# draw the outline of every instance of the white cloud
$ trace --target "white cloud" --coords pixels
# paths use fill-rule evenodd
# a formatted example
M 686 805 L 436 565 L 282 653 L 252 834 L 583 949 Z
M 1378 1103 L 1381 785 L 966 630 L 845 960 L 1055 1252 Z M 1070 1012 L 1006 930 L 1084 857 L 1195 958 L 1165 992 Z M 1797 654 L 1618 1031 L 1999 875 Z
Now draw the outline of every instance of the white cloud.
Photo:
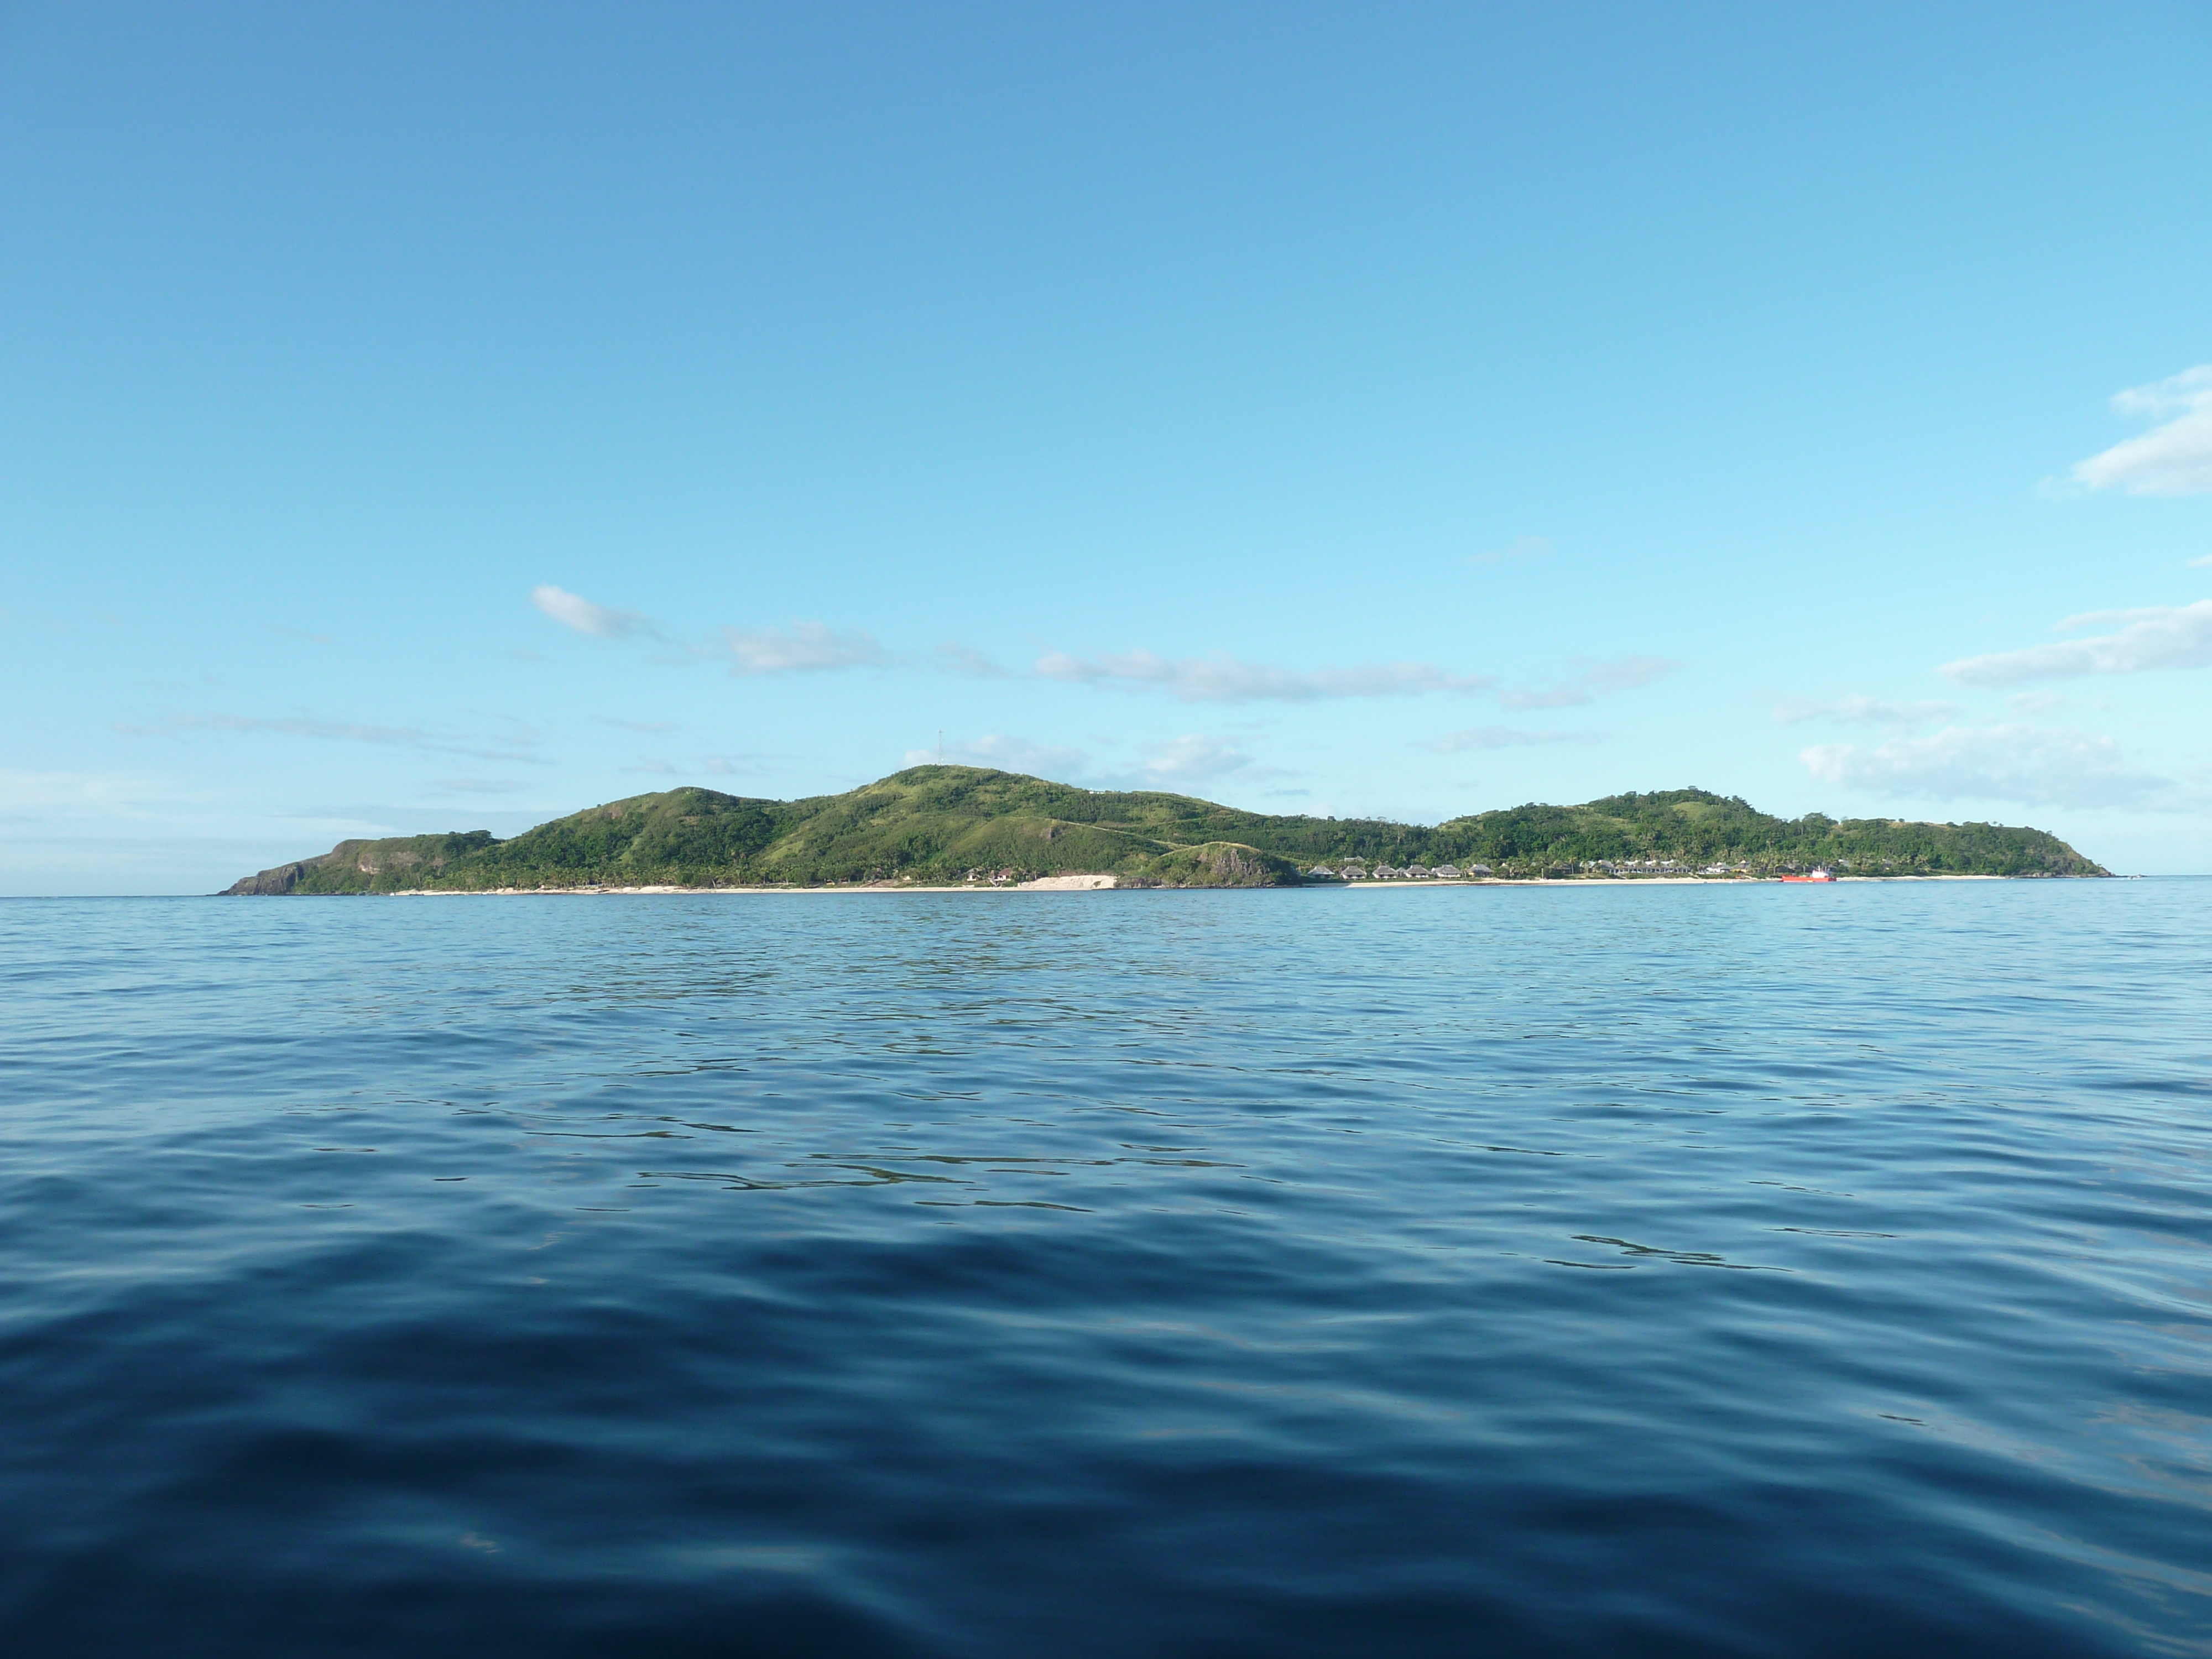
M 2112 400 L 2118 411 L 2148 418 L 2170 417 L 2150 432 L 2124 441 L 2077 464 L 2069 475 L 2074 482 L 2091 489 L 2116 487 L 2137 495 L 2184 495 L 2212 493 L 2212 364 L 2205 364 L 2150 386 L 2123 391 Z
M 889 653 L 865 630 L 840 635 L 819 622 L 800 622 L 785 629 L 766 628 L 750 629 L 726 628 L 721 631 L 721 651 L 734 665 L 733 672 L 742 675 L 817 672 L 889 662 Z
M 1941 701 L 1889 702 L 1856 694 L 1830 700 L 1820 700 L 1800 697 L 1785 699 L 1771 711 L 1776 722 L 1790 726 L 1821 719 L 1906 729 L 1955 718 L 1962 712 L 1958 705 Z
M 1600 733 L 1553 730 L 1528 731 L 1502 726 L 1487 726 L 1452 732 L 1422 746 L 1443 753 L 1565 743 L 1592 743 L 1602 740 Z
M 1484 565 L 1510 562 L 1516 562 L 1549 556 L 1553 550 L 1549 539 L 1542 537 L 1525 536 L 1517 538 L 1510 547 L 1498 550 L 1466 556 L 1464 562 L 1471 564 Z
M 542 613 L 571 629 L 592 636 L 611 639 L 655 635 L 658 631 L 650 619 L 638 613 L 609 609 L 551 584 L 535 586 L 531 594 L 532 602 Z
M 2109 737 L 2075 730 L 2004 723 L 1978 726 L 1952 726 L 1925 738 L 1897 738 L 1871 748 L 1846 744 L 1814 745 L 1798 757 L 1814 777 L 1826 783 L 1860 792 L 1942 799 L 1970 798 L 2033 805 L 2081 807 L 2181 805 L 2173 781 L 2128 768 L 2118 744 Z
M 1316 701 L 1323 699 L 1418 695 L 1432 691 L 1477 691 L 1495 684 L 1486 677 L 1456 676 L 1428 664 L 1406 662 L 1296 671 L 1242 662 L 1224 655 L 1170 659 L 1143 649 L 1084 658 L 1054 652 L 1037 659 L 1033 672 L 1040 677 L 1070 683 L 1111 685 L 1129 689 L 1159 688 L 1184 702 Z
M 2185 568 L 2212 568 L 2212 554 L 2185 561 Z
M 1993 688 L 2046 679 L 2212 665 L 2212 599 L 2187 605 L 2089 613 L 2065 620 L 2061 628 L 2124 623 L 2116 632 L 1963 659 L 1942 665 L 1940 672 L 1964 684 Z
M 975 740 L 948 744 L 940 752 L 944 763 L 975 766 L 1049 778 L 1065 779 L 1082 774 L 1088 760 L 1085 751 L 1075 748 L 1038 744 L 1018 737 L 992 732 Z M 935 748 L 907 750 L 902 763 L 906 768 L 939 763 L 940 750 Z

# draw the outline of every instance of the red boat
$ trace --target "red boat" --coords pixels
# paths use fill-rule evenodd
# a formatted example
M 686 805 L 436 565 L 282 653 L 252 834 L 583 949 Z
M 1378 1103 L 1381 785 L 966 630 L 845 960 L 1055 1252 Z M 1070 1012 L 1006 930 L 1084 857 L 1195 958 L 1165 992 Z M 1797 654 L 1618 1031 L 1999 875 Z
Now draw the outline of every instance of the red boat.
M 1810 872 L 1804 874 L 1784 874 L 1778 878 L 1784 883 L 1832 883 L 1836 878 L 1833 874 L 1826 869 L 1817 867 Z

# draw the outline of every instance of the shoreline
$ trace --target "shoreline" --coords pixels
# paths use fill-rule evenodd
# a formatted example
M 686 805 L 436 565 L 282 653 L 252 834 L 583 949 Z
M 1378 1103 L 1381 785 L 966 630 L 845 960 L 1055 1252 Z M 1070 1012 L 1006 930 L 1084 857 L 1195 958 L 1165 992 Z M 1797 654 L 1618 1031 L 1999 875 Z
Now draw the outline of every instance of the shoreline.
M 304 895 L 301 896 L 438 897 L 571 896 L 594 896 L 703 895 L 829 895 L 954 893 L 983 894 L 1030 892 L 1291 890 L 1284 889 L 1179 888 L 1121 887 L 1115 877 L 1073 874 L 997 886 L 984 884 L 907 884 L 885 882 L 811 886 L 686 886 L 665 884 L 473 889 L 410 889 L 379 894 Z M 1452 880 L 1318 882 L 1306 884 L 1360 891 L 1479 887 L 1555 888 L 1778 885 L 1776 877 L 1686 877 L 1476 878 Z M 1942 873 L 1922 876 L 1844 877 L 1819 885 L 1881 883 L 1910 883 L 2073 878 Z
M 1366 881 L 1334 884 L 1363 890 L 1404 888 L 1462 886 L 1561 887 L 1686 885 L 1713 886 L 1774 884 L 1781 881 L 1779 877 L 1741 877 L 1656 876 L 1650 877 L 1495 878 L 1453 880 Z M 1944 872 L 1919 876 L 1839 877 L 1830 882 L 1807 884 L 1838 885 L 1856 883 L 1952 881 L 1996 881 L 2044 878 L 1983 874 Z

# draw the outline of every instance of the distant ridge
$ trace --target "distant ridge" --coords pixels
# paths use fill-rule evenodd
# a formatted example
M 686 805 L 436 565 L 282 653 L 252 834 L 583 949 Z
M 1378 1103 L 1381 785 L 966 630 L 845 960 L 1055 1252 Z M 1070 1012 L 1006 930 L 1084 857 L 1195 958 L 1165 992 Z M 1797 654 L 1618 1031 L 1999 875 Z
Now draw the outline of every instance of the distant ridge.
M 781 802 L 684 787 L 594 806 L 501 841 L 483 830 L 340 842 L 331 852 L 262 872 L 225 890 L 229 896 L 661 885 L 693 887 L 945 884 L 1093 872 L 1115 874 L 1122 886 L 1250 887 L 1297 885 L 1313 866 L 1358 858 L 1372 863 L 1480 866 L 1504 878 L 1597 874 L 1595 866 L 1668 860 L 1696 868 L 1723 862 L 1759 875 L 1824 863 L 1844 875 L 2106 876 L 2108 872 L 2049 833 L 2025 827 L 1769 817 L 1739 799 L 1695 789 L 1617 795 L 1574 806 L 1528 805 L 1474 814 L 1429 828 L 1385 821 L 1261 815 L 1164 792 L 1097 792 L 1003 771 L 937 765 L 912 768 L 844 794 Z

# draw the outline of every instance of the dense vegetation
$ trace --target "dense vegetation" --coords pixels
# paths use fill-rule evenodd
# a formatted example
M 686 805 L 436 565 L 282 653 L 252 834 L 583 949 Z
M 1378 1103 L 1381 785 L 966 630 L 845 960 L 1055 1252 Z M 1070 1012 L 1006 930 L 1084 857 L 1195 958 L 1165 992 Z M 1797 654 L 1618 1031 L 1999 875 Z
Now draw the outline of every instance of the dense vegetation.
M 2100 875 L 2107 873 L 2045 831 L 1993 825 L 1770 817 L 1740 800 L 1693 789 L 1613 796 L 1577 806 L 1523 805 L 1422 827 L 1382 821 L 1266 816 L 1160 792 L 1094 792 L 1000 771 L 925 765 L 844 794 L 781 803 L 687 787 L 596 806 L 501 842 L 484 831 L 342 842 L 332 853 L 246 878 L 233 893 L 329 893 L 611 885 L 811 885 L 873 882 L 927 884 L 1110 872 L 1129 885 L 1267 886 L 1295 884 L 1302 869 L 1354 857 L 1393 864 L 1483 864 L 1508 877 L 1595 873 L 1601 865 L 1648 860 L 1740 865 L 1763 874 L 1825 862 L 1849 874 Z
M 1572 807 L 1528 805 L 1455 819 L 1425 833 L 1427 861 L 1483 862 L 1527 874 L 1601 863 L 1669 859 L 1697 866 L 1714 862 L 1746 865 L 1755 873 L 1771 873 L 1820 864 L 1858 876 L 1968 873 L 2010 876 L 2105 875 L 2109 873 L 2046 831 L 1978 823 L 1936 823 L 1878 819 L 1835 820 L 1818 813 L 1788 821 L 1759 812 L 1741 799 L 1688 789 L 1617 795 Z

